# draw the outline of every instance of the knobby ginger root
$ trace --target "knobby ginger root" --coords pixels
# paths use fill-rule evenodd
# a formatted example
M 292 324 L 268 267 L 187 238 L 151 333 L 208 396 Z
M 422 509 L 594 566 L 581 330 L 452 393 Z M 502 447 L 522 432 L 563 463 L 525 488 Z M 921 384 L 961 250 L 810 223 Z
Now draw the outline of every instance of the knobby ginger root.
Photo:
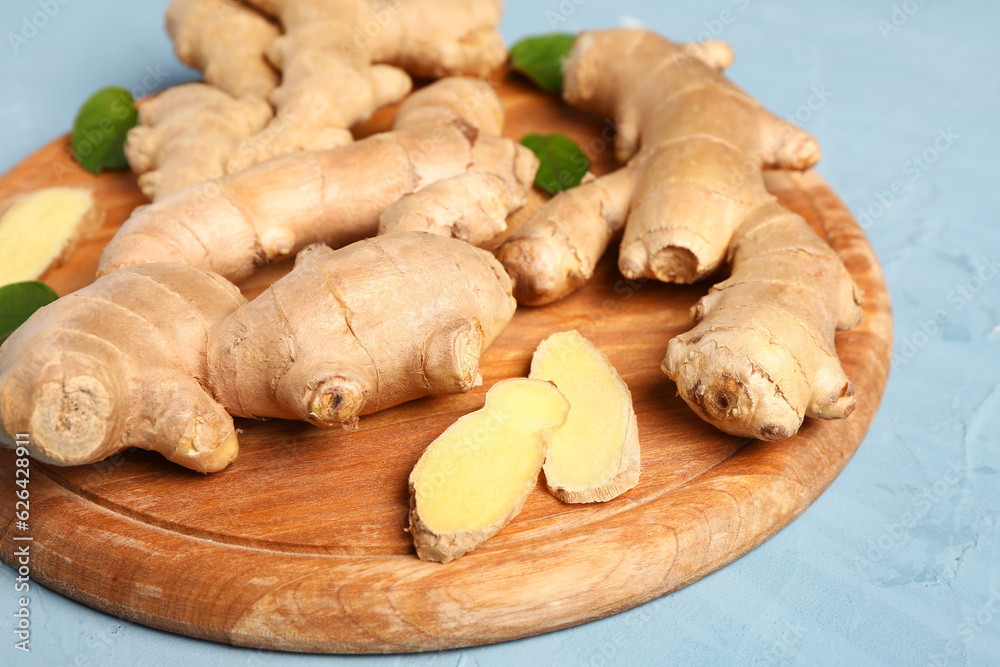
M 570 408 L 566 421 L 553 435 L 543 467 L 546 483 L 551 493 L 564 502 L 575 503 L 601 502 L 617 497 L 637 484 L 640 472 L 640 451 L 637 422 L 629 389 L 604 354 L 576 331 L 552 334 L 540 344 L 532 357 L 530 378 L 552 382 L 569 402 Z
M 810 231 L 806 222 L 781 206 L 765 189 L 762 168 L 808 169 L 820 159 L 820 147 L 810 135 L 775 117 L 721 74 L 732 54 L 722 43 L 680 46 L 646 30 L 587 31 L 578 35 L 564 69 L 563 97 L 572 105 L 617 119 L 616 154 L 628 164 L 619 171 L 553 198 L 497 254 L 515 282 L 515 294 L 523 303 L 542 304 L 561 298 L 587 280 L 610 239 L 624 225 L 618 269 L 629 279 L 650 277 L 684 284 L 710 275 L 729 255 L 734 274 L 698 307 L 699 326 L 671 345 L 662 369 L 677 382 L 680 394 L 709 422 L 730 433 L 775 440 L 794 435 L 806 415 L 833 419 L 849 415 L 855 404 L 854 393 L 840 366 L 833 345 L 835 330 L 855 327 L 861 316 L 859 291 L 837 255 Z
M 369 48 L 360 48 L 357 42 L 365 37 L 364 26 L 375 18 L 366 0 L 252 0 L 250 4 L 280 20 L 284 33 L 272 42 L 268 50 L 268 58 L 281 72 L 281 84 L 269 95 L 277 115 L 265 130 L 267 138 L 255 135 L 247 139 L 234 154 L 228 169 L 232 173 L 272 157 L 296 151 L 330 149 L 350 143 L 353 139 L 349 127 L 365 120 L 380 107 L 398 101 L 410 91 L 412 83 L 408 75 L 396 67 L 372 64 Z
M 458 238 L 474 245 L 482 245 L 507 229 L 507 216 L 524 205 L 530 190 L 523 182 L 513 181 L 497 173 L 471 171 L 438 181 L 400 199 L 385 210 L 380 217 L 378 233 L 383 234 L 395 231 L 422 231 Z M 451 77 L 440 81 L 413 94 L 399 106 L 394 123 L 394 129 L 417 128 L 431 126 L 454 127 L 461 129 L 470 137 L 480 134 L 499 135 L 503 128 L 504 114 L 502 103 L 490 84 L 482 80 L 463 77 Z M 531 161 L 529 157 L 522 154 L 520 160 Z M 537 167 L 531 166 L 532 174 Z
M 536 485 L 552 432 L 564 423 L 569 407 L 564 397 L 549 383 L 525 379 L 500 381 L 488 391 L 484 408 L 458 419 L 425 450 L 409 477 L 410 499 L 409 529 L 420 559 L 446 563 L 476 548 L 508 524 L 520 511 L 529 493 Z
M 497 28 L 503 6 L 499 0 L 412 0 L 402 3 L 373 0 L 259 0 L 245 4 L 222 0 L 174 0 L 167 11 L 167 26 L 180 60 L 201 70 L 217 94 L 185 94 L 182 105 L 162 105 L 158 114 L 143 117 L 126 154 L 135 173 L 146 176 L 141 183 L 144 193 L 155 202 L 190 184 L 234 173 L 275 156 L 301 150 L 323 150 L 351 143 L 350 126 L 368 118 L 374 111 L 405 96 L 412 84 L 404 69 L 420 76 L 438 77 L 459 74 L 483 76 L 502 64 L 507 54 Z M 260 12 L 283 24 L 284 34 Z M 182 145 L 171 145 L 179 135 Z
M 525 200 L 539 162 L 529 149 L 509 139 L 478 131 L 474 124 L 488 121 L 495 128 L 495 115 L 474 104 L 434 116 L 440 124 L 416 124 L 409 112 L 397 119 L 402 128 L 328 151 L 311 151 L 282 156 L 235 174 L 193 186 L 133 213 L 102 253 L 99 272 L 108 273 L 122 267 L 149 262 L 179 262 L 216 272 L 235 282 L 249 276 L 259 264 L 286 257 L 317 241 L 337 247 L 378 233 L 380 215 L 394 202 L 435 182 L 470 173 L 493 174 L 504 181 L 514 203 Z M 440 103 L 431 89 L 452 85 L 444 80 L 427 88 L 428 93 L 421 98 L 437 107 Z M 465 114 L 457 125 L 454 121 L 456 114 Z M 462 182 L 452 186 L 461 195 Z M 415 115 L 419 105 L 409 109 Z
M 757 210 L 737 231 L 731 250 L 732 276 L 711 289 L 695 308 L 696 328 L 671 340 L 663 365 L 664 372 L 676 382 L 681 396 L 700 416 L 728 433 L 767 440 L 780 440 L 796 433 L 805 416 L 828 419 L 849 417 L 855 406 L 855 391 L 841 367 L 834 345 L 834 331 L 853 328 L 861 321 L 860 294 L 852 278 L 834 251 L 810 229 L 803 219 L 775 203 Z
M 0 286 L 12 283 L 33 280 L 41 276 L 49 269 L 60 264 L 80 243 L 100 227 L 104 214 L 102 207 L 96 202 L 91 191 L 83 188 L 54 187 L 39 190 L 10 200 L 7 209 L 0 218 Z
M 516 304 L 511 295 L 509 279 L 491 254 L 454 239 L 412 232 L 397 233 L 364 241 L 334 251 L 317 244 L 298 254 L 294 269 L 256 299 L 217 324 L 212 331 L 209 358 L 210 383 L 218 399 L 236 416 L 289 418 L 307 421 L 322 427 L 352 426 L 360 416 L 423 396 L 465 392 L 480 383 L 479 357 L 511 320 Z
M 245 141 L 231 161 L 228 171 L 233 172 L 265 159 L 297 150 L 334 148 L 352 141 L 349 127 L 368 118 L 378 108 L 397 101 L 408 93 L 412 84 L 405 70 L 420 76 L 440 77 L 461 74 L 484 76 L 503 62 L 507 54 L 497 30 L 503 7 L 498 0 L 412 0 L 405 2 L 387 2 L 383 0 L 249 0 L 250 4 L 280 21 L 286 33 L 275 40 L 268 51 L 271 62 L 283 72 L 280 86 L 270 95 L 278 113 L 269 128 Z
M 144 102 L 139 109 L 139 124 L 128 133 L 125 152 L 132 170 L 138 174 L 139 187 L 150 200 L 157 201 L 198 182 L 223 176 L 227 173 L 227 164 L 233 152 L 246 137 L 262 129 L 273 115 L 269 104 L 261 99 L 252 97 L 234 98 L 216 87 L 200 83 L 191 83 L 170 88 L 158 96 Z
M 174 43 L 176 55 L 185 64 L 203 72 L 206 82 L 235 98 L 251 97 L 265 100 L 279 83 L 278 72 L 266 61 L 267 48 L 281 35 L 278 27 L 252 8 L 233 0 L 173 0 L 167 11 L 166 22 L 167 31 Z
M 514 282 L 514 293 L 519 303 L 534 306 L 547 304 L 567 296 L 592 278 L 596 266 L 612 238 L 620 233 L 626 221 L 632 190 L 632 173 L 628 166 L 606 176 L 586 182 L 575 188 L 561 192 L 543 206 L 499 248 L 497 255 Z
M 511 243 L 520 246 L 503 252 L 505 267 L 518 277 L 529 304 L 557 300 L 589 279 L 593 265 L 617 230 L 625 224 L 618 266 L 627 279 L 651 277 L 670 282 L 689 283 L 712 274 L 723 261 L 734 230 L 756 207 L 774 201 L 763 184 L 762 167 L 804 169 L 813 166 L 821 155 L 818 144 L 806 133 L 773 115 L 719 72 L 731 61 L 731 52 L 722 42 L 680 46 L 646 30 L 585 31 L 577 37 L 565 68 L 563 95 L 571 105 L 617 119 L 616 156 L 629 164 L 624 173 L 605 176 L 587 190 L 572 190 L 543 209 Z M 581 208 L 591 211 L 578 226 L 571 217 Z M 539 271 L 538 255 L 552 256 L 544 261 L 547 271 Z
M 503 10 L 503 0 L 409 0 L 402 2 L 391 0 L 369 0 L 369 4 L 382 28 L 371 37 L 373 61 L 397 66 L 417 76 L 429 78 L 463 75 L 486 77 L 506 61 L 507 51 L 498 29 Z
M 208 377 L 206 352 L 210 327 L 245 303 L 237 288 L 219 277 L 179 264 L 157 264 L 127 269 L 101 279 L 40 309 L 0 347 L 0 441 L 13 448 L 17 433 L 30 433 L 29 453 L 36 459 L 58 465 L 76 465 L 98 461 L 132 446 L 157 451 L 176 463 L 205 473 L 223 469 L 237 456 L 238 445 L 232 418 L 199 382 Z
M 267 99 L 278 83 L 278 74 L 265 59 L 265 51 L 280 34 L 277 26 L 254 10 L 232 0 L 174 0 L 167 11 L 167 29 L 174 42 L 177 55 L 181 61 L 204 72 L 206 84 L 185 84 L 171 88 L 141 105 L 139 124 L 129 132 L 125 150 L 131 168 L 139 177 L 140 188 L 149 199 L 155 201 L 200 181 L 219 177 L 228 173 L 228 164 L 236 150 L 246 139 L 262 130 L 275 114 Z

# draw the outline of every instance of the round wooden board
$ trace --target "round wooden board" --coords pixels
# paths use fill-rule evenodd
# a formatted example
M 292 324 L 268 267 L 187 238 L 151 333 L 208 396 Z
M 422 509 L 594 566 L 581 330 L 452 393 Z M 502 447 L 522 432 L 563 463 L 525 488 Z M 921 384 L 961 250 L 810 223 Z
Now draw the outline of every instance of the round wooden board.
M 726 436 L 694 416 L 659 369 L 668 339 L 693 326 L 689 310 L 708 287 L 625 282 L 609 252 L 592 283 L 561 302 L 539 309 L 524 308 L 483 359 L 484 386 L 467 395 L 418 400 L 362 419 L 357 432 L 325 431 L 300 423 L 242 421 L 240 458 L 225 471 L 207 477 L 174 466 L 155 454 L 134 449 L 94 465 L 68 469 L 31 462 L 29 530 L 7 525 L 0 541 L 0 555 L 15 567 L 14 549 L 30 543 L 32 578 L 74 599 L 129 620 L 188 635 L 248 646 L 311 652 L 403 652 L 476 645 L 542 633 L 610 615 L 671 592 L 731 562 L 780 530 L 814 501 L 843 468 L 864 437 L 879 404 L 890 366 L 891 311 L 883 275 L 871 247 L 848 211 L 817 174 L 768 173 L 768 187 L 833 245 L 865 293 L 865 319 L 858 329 L 837 335 L 838 352 L 858 394 L 858 409 L 846 421 L 808 421 L 794 438 L 774 444 Z M 575 328 L 606 352 L 633 392 L 642 446 L 642 475 L 638 487 L 612 502 L 590 505 L 563 505 L 538 485 L 517 519 L 479 549 L 447 565 L 419 561 L 407 532 L 407 476 L 426 445 L 459 416 L 481 406 L 485 389 L 502 378 L 526 375 L 532 350 L 548 333 Z M 0 179 L 0 202 L 15 193 L 57 185 L 91 185 L 109 212 L 104 229 L 45 279 L 62 294 L 91 282 L 101 248 L 134 207 L 144 203 L 131 174 L 91 176 L 73 163 L 63 137 L 42 149 Z M 613 168 L 607 123 L 574 111 L 513 79 L 497 82 L 508 110 L 507 135 L 518 138 L 531 131 L 569 133 L 590 153 L 598 174 Z M 0 453 L 0 512 L 14 517 L 14 453 Z M 241 286 L 251 298 L 288 268 L 277 264 Z M 386 109 L 361 130 L 365 134 L 385 128 L 392 114 Z

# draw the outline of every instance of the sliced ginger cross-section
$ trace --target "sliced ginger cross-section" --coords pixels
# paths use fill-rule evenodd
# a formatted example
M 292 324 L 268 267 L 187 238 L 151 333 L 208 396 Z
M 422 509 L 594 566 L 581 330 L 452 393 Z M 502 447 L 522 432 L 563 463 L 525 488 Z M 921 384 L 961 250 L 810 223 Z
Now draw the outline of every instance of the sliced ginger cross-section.
M 103 218 L 103 211 L 89 190 L 83 188 L 53 187 L 38 190 L 13 200 L 0 219 L 0 286 L 38 278 L 50 268 L 59 264 L 86 238 L 100 226 Z
M 410 530 L 419 558 L 446 563 L 476 548 L 499 531 L 517 515 L 537 481 L 552 433 L 564 423 L 570 405 L 551 383 L 525 379 L 500 381 L 488 391 L 484 408 L 458 419 L 426 449 L 410 476 Z
M 608 501 L 637 485 L 640 472 L 640 452 L 637 423 L 630 392 L 606 356 L 588 340 L 574 330 L 551 335 L 538 346 L 532 359 L 530 378 L 552 382 L 568 400 L 571 407 L 566 423 L 554 434 L 544 466 L 546 483 L 551 493 L 564 502 L 579 503 Z

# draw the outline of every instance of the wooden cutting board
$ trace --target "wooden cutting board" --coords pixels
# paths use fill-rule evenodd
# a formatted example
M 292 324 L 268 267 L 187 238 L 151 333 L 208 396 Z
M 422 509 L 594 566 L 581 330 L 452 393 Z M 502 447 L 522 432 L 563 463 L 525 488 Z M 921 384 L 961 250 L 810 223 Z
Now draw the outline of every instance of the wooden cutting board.
M 808 421 L 796 437 L 772 444 L 726 436 L 694 416 L 659 368 L 668 340 L 693 326 L 689 310 L 708 287 L 625 283 L 615 268 L 616 253 L 608 253 L 592 283 L 563 301 L 544 308 L 524 308 L 483 359 L 484 386 L 467 395 L 423 399 L 363 418 L 357 432 L 327 431 L 294 422 L 239 420 L 241 450 L 238 460 L 225 471 L 207 477 L 174 466 L 157 455 L 134 449 L 93 465 L 65 469 L 31 462 L 29 528 L 21 531 L 14 524 L 14 453 L 0 452 L 0 514 L 8 523 L 0 539 L 0 555 L 13 566 L 16 547 L 30 543 L 32 578 L 69 597 L 123 618 L 187 635 L 248 646 L 312 652 L 420 651 L 481 644 L 538 634 L 610 615 L 673 591 L 729 563 L 769 538 L 807 508 L 841 471 L 862 440 L 876 412 L 890 367 L 891 311 L 881 269 L 870 245 L 846 208 L 817 174 L 768 173 L 768 187 L 833 245 L 865 293 L 863 324 L 837 336 L 838 351 L 858 394 L 858 408 L 848 420 Z M 638 487 L 611 503 L 567 506 L 537 486 L 519 517 L 478 550 L 446 566 L 418 560 L 407 532 L 407 476 L 426 445 L 458 417 L 481 406 L 486 388 L 502 378 L 526 375 L 532 350 L 548 333 L 575 328 L 606 352 L 633 392 L 642 446 L 642 474 Z M 89 184 L 109 211 L 104 229 L 45 279 L 63 295 L 92 281 L 100 250 L 133 208 L 144 202 L 130 173 L 90 176 L 71 161 L 65 136 L 45 147 L 0 179 L 0 198 L 45 186 Z M 508 111 L 507 133 L 516 139 L 531 131 L 569 133 L 591 154 L 597 174 L 613 169 L 609 123 L 571 110 L 509 77 L 498 83 Z M 288 269 L 277 264 L 241 286 L 251 298 Z M 384 110 L 363 129 L 363 134 L 386 128 L 392 113 Z

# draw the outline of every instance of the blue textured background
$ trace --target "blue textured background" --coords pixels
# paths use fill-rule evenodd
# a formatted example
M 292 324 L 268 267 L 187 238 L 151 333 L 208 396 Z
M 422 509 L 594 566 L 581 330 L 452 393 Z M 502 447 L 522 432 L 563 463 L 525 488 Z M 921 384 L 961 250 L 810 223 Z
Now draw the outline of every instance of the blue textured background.
M 33 585 L 31 654 L 13 650 L 14 574 L 0 567 L 0 663 L 5 665 L 212 664 L 259 665 L 286 664 L 454 665 L 613 664 L 1000 664 L 1000 484 L 997 457 L 1000 426 L 1000 312 L 998 192 L 1000 188 L 1000 4 L 992 0 L 840 0 L 836 2 L 739 0 L 676 4 L 635 0 L 509 1 L 503 31 L 510 42 L 526 34 L 640 23 L 680 41 L 713 32 L 733 45 L 739 57 L 730 75 L 780 115 L 795 114 L 816 88 L 829 100 L 799 117 L 825 148 L 820 170 L 863 222 L 886 272 L 895 310 L 896 360 L 879 416 L 857 455 L 826 493 L 794 523 L 747 556 L 685 589 L 620 615 L 564 631 L 500 645 L 428 655 L 334 658 L 248 650 L 194 640 L 121 621 Z M 4 171 L 70 126 L 79 103 L 100 86 L 117 83 L 145 93 L 195 77 L 175 60 L 161 24 L 167 1 L 3 0 L 0 10 L 0 171 Z M 59 12 L 15 51 L 10 39 L 47 3 Z

